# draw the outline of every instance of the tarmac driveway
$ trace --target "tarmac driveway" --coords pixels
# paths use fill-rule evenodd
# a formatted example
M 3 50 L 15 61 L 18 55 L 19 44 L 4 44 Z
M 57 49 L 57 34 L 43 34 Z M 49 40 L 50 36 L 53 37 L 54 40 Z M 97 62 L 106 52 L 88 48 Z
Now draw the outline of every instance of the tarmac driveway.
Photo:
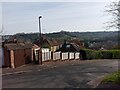
M 3 87 L 4 88 L 89 88 L 97 86 L 99 83 L 102 77 L 108 74 L 118 70 L 118 60 L 100 60 L 93 62 L 83 61 L 89 63 L 79 63 L 63 65 L 58 67 L 57 66 L 55 67 L 50 68 L 41 70 L 32 70 L 31 72 L 23 73 L 8 75 L 3 75 L 2 79 Z

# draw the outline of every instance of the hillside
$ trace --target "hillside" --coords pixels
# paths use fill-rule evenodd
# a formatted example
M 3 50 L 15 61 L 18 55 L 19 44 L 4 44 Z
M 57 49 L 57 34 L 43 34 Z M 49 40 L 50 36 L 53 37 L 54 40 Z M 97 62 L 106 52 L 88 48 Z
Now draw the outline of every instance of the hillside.
M 109 40 L 107 39 L 113 40 L 117 40 L 118 38 L 118 32 L 117 31 L 113 32 L 114 31 L 106 32 L 70 32 L 60 31 L 62 32 L 51 33 L 45 34 L 46 37 L 53 38 L 67 39 L 68 38 L 80 38 L 82 40 L 91 40 L 89 41 L 94 40 Z
M 81 40 L 85 45 L 86 48 L 90 48 L 92 46 L 97 46 L 97 48 L 104 47 L 104 48 L 108 48 L 108 49 L 110 48 L 117 47 L 118 43 L 118 31 L 101 32 L 72 32 L 60 31 L 62 32 L 58 32 L 43 34 L 42 36 L 46 37 L 46 38 L 50 39 L 54 38 L 52 39 L 58 39 L 62 41 L 66 40 L 77 39 Z M 19 33 L 14 35 L 13 35 L 9 38 L 16 38 L 22 41 L 34 42 L 35 41 L 39 39 L 39 33 Z M 3 37 L 5 37 L 4 35 Z

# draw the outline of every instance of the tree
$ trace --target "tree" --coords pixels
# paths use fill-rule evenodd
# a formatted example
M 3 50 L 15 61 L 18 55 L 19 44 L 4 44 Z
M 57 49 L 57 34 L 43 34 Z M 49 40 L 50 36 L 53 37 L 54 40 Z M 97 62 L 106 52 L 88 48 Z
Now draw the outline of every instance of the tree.
M 107 22 L 108 24 L 107 28 L 110 29 L 111 28 L 115 28 L 119 30 L 120 30 L 120 1 L 118 2 L 113 2 L 109 5 L 105 7 L 107 7 L 106 11 L 107 13 L 112 15 L 111 21 Z
M 4 25 L 2 25 L 2 28 L 0 30 L 0 36 L 1 36 L 6 33 L 5 28 L 4 30 Z
M 118 30 L 118 49 L 120 49 L 120 1 L 118 2 L 113 2 L 108 6 L 106 11 L 113 16 L 113 17 L 110 22 L 109 22 L 107 27 L 108 29 L 113 28 L 119 29 Z
M 2 34 L 4 29 L 3 25 L 0 31 L 0 34 Z

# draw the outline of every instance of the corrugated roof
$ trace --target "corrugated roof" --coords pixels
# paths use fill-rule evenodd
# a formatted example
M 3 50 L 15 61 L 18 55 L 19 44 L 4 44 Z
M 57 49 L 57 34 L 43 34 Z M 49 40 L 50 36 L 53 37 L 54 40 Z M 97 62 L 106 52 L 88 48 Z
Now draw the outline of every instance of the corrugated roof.
M 31 44 L 18 43 L 8 43 L 10 44 L 6 44 L 3 46 L 7 47 L 8 50 L 12 50 L 25 49 L 32 48 L 33 45 Z

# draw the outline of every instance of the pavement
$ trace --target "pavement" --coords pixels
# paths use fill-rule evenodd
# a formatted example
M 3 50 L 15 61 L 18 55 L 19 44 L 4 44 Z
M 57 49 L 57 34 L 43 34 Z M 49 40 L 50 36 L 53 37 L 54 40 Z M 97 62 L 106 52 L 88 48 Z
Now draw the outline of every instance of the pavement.
M 10 68 L 3 68 L 2 73 L 2 87 L 5 88 L 94 88 L 98 86 L 103 77 L 109 74 L 118 70 L 118 61 L 120 60 L 115 60 L 115 59 L 113 60 L 77 60 L 65 61 L 47 62 L 43 63 L 43 65 L 33 65 L 31 64 L 22 66 L 14 69 Z

